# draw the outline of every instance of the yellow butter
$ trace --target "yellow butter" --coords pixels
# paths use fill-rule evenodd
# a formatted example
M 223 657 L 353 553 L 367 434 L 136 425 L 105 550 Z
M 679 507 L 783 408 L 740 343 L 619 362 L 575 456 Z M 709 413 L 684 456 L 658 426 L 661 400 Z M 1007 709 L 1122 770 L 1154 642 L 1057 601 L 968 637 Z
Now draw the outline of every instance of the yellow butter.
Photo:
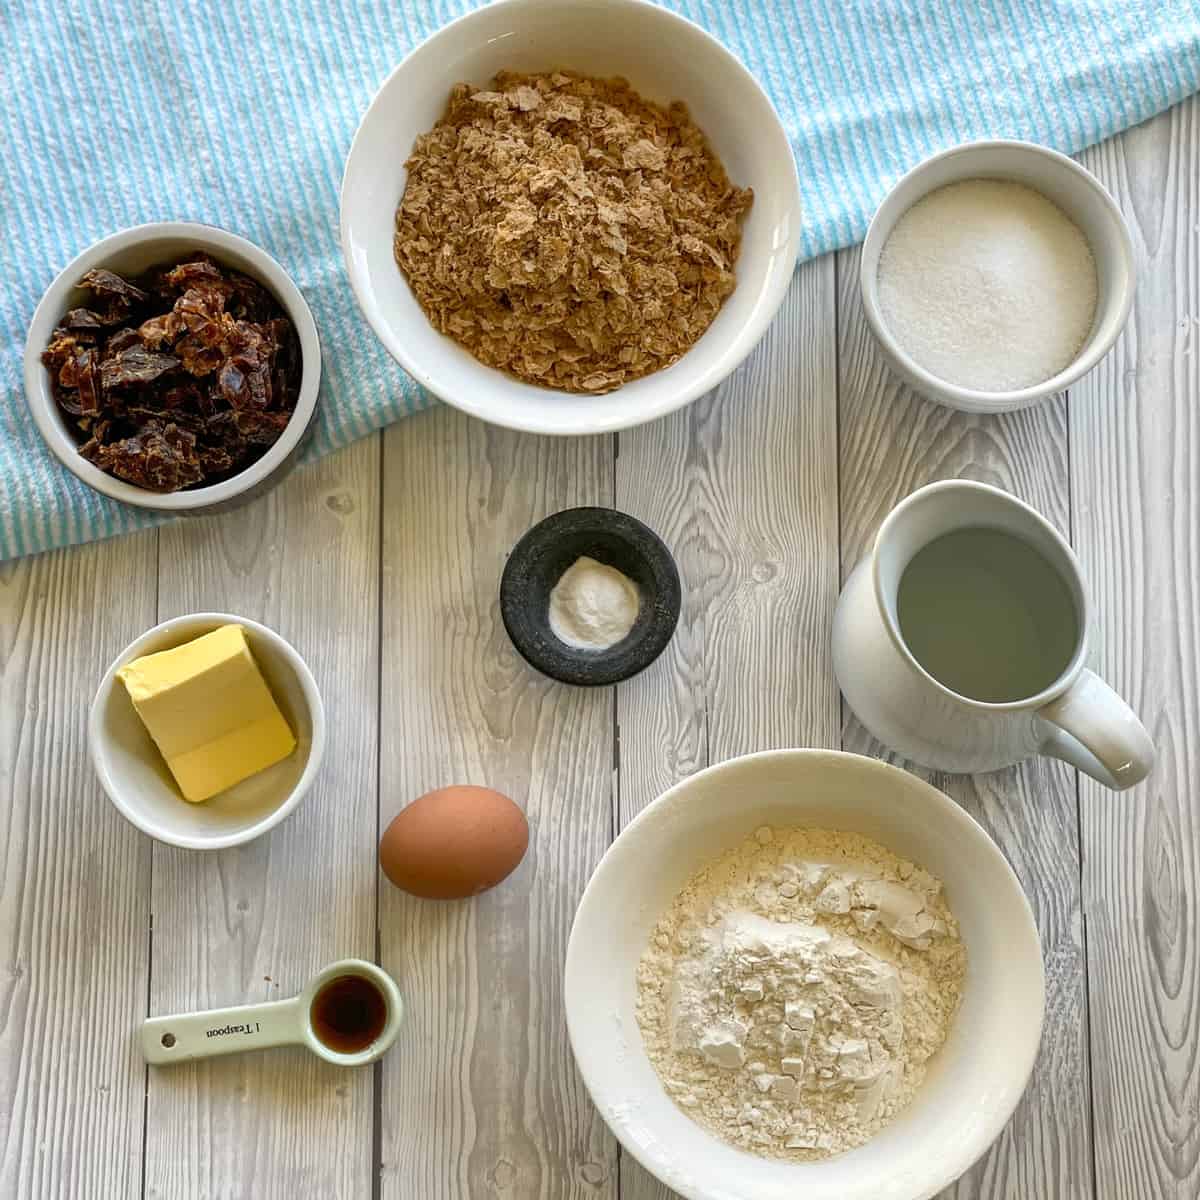
M 226 625 L 180 646 L 138 658 L 117 672 L 142 720 L 170 768 L 186 801 L 201 802 L 289 756 L 297 742 L 268 688 L 251 653 L 242 626 Z

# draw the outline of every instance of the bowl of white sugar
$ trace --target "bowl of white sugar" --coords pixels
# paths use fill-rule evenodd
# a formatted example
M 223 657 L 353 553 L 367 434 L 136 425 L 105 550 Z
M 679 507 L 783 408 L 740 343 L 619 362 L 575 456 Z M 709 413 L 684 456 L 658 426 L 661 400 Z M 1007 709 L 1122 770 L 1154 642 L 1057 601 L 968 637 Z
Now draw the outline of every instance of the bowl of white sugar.
M 983 829 L 950 798 L 920 779 L 889 764 L 847 753 L 812 749 L 771 751 L 738 758 L 695 774 L 656 799 L 629 824 L 602 858 L 579 903 L 567 950 L 564 997 L 570 1042 L 592 1100 L 622 1145 L 669 1188 L 692 1200 L 930 1200 L 966 1171 L 1001 1133 L 1026 1087 L 1038 1052 L 1045 998 L 1041 948 L 1030 908 L 1012 869 Z
M 1111 196 L 1089 172 L 1064 155 L 1035 144 L 1017 141 L 984 141 L 962 145 L 929 158 L 903 177 L 883 201 L 869 228 L 861 256 L 861 288 L 866 319 L 891 366 L 909 385 L 947 407 L 976 412 L 1001 412 L 1028 407 L 1062 390 L 1090 370 L 1111 348 L 1130 314 L 1136 274 L 1129 228 Z

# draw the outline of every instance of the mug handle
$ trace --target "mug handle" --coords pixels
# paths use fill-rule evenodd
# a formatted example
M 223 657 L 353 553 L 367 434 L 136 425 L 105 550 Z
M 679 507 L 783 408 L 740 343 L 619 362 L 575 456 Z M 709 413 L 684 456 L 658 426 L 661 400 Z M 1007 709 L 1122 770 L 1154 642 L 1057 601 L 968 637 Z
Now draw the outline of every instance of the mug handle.
M 1085 669 L 1063 694 L 1039 710 L 1039 715 L 1050 727 L 1040 746 L 1041 752 L 1065 761 L 1113 790 L 1126 790 L 1145 779 L 1154 765 L 1155 747 L 1146 729 L 1123 699 L 1106 683 L 1090 670 Z

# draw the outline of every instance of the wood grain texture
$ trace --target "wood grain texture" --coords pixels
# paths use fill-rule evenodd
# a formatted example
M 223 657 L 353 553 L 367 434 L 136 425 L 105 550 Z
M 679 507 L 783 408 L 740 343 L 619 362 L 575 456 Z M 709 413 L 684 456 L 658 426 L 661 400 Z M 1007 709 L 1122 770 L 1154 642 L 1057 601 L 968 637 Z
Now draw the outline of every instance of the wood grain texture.
M 618 1150 L 587 1097 L 567 1047 L 560 996 L 563 954 L 578 895 L 614 831 L 669 785 L 712 761 L 771 745 L 819 744 L 888 756 L 839 705 L 828 655 L 835 593 L 891 506 L 925 481 L 961 475 L 1013 489 L 1073 536 L 1096 600 L 1098 667 L 1144 717 L 1160 747 L 1157 773 L 1132 795 L 1116 796 L 1050 762 L 972 779 L 929 776 L 984 824 L 1012 862 L 1034 905 L 1047 961 L 1048 1011 L 1041 1054 L 1027 1098 L 996 1146 L 943 1200 L 1189 1200 L 1200 1195 L 1200 153 L 1200 100 L 1084 154 L 1131 220 L 1141 268 L 1137 306 L 1117 349 L 1065 400 L 1001 419 L 954 414 L 915 397 L 886 373 L 860 315 L 856 251 L 802 266 L 764 346 L 716 393 L 671 418 L 611 439 L 546 441 L 493 430 L 447 409 L 429 413 L 299 473 L 270 497 L 236 513 L 0 567 L 0 937 L 0 1196 L 28 1200 L 308 1200 L 662 1200 L 671 1195 Z M 156 619 L 202 608 L 237 611 L 276 627 L 306 655 L 326 696 L 331 736 L 320 783 L 293 819 L 250 847 L 201 857 L 154 846 L 121 819 L 92 780 L 84 736 L 87 703 L 103 665 Z M 568 690 L 534 675 L 507 643 L 495 601 L 507 549 L 541 515 L 577 503 L 614 503 L 655 527 L 676 553 L 684 583 L 684 610 L 674 642 L 654 668 L 615 691 Z M 133 1040 L 141 1014 L 282 996 L 328 959 L 378 951 L 411 1005 L 400 1044 L 374 1072 L 338 1072 L 299 1052 L 284 1051 L 147 1074 Z M 531 851 L 506 885 L 466 905 L 420 903 L 381 883 L 374 864 L 378 827 L 423 790 L 452 781 L 486 782 L 512 794 L 531 817 Z
M 659 793 L 701 767 L 756 750 L 794 746 L 837 746 L 839 706 L 831 669 L 829 633 L 837 591 L 835 304 L 833 261 L 828 258 L 803 265 L 797 272 L 779 316 L 757 351 L 719 390 L 672 417 L 620 435 L 615 505 L 642 519 L 659 533 L 675 553 L 683 587 L 683 609 L 675 638 L 661 658 L 642 675 L 616 688 L 620 749 L 620 822 L 623 826 Z M 674 1196 L 627 1155 L 622 1155 L 621 1200 Z
M 224 611 L 262 621 L 293 643 L 312 669 L 326 705 L 329 733 L 323 769 L 301 808 L 279 827 L 246 846 L 205 854 L 154 845 L 151 1008 L 154 1015 L 283 997 L 300 990 L 319 967 L 344 956 L 375 958 L 375 887 L 379 538 L 379 440 L 370 439 L 293 475 L 279 490 L 235 513 L 164 528 L 160 548 L 160 619 L 192 611 Z M 372 1194 L 373 1073 L 336 1068 L 298 1048 L 151 1071 L 145 1196 L 150 1200 L 240 1200 L 313 1196 L 359 1200 Z
M 1115 796 L 1083 778 L 1081 792 L 1094 1075 L 1097 1193 L 1100 1200 L 1193 1200 L 1200 1192 L 1200 605 L 1200 101 L 1196 98 L 1083 157 L 1114 195 L 1133 231 L 1139 269 L 1138 291 L 1130 321 L 1114 352 L 1073 392 L 1070 418 L 1076 466 L 1073 491 L 1076 543 L 1096 600 L 1103 631 L 1098 669 L 1142 717 L 1158 745 L 1158 766 L 1149 780 L 1131 793 Z
M 4 964 L 0 976 L 0 1194 L 8 1200 L 137 1196 L 141 1189 L 145 1069 L 133 1037 L 146 1006 L 150 847 L 109 802 L 93 775 L 86 745 L 87 714 L 98 679 L 111 660 L 154 619 L 156 533 L 150 533 L 0 566 L 0 816 L 3 827 L 0 887 L 0 934 Z
M 1047 977 L 1047 1009 L 1041 1051 L 1032 1082 L 1014 1118 L 989 1154 L 944 1195 L 964 1200 L 1081 1200 L 1092 1195 L 1085 979 L 1080 911 L 1079 844 L 1075 785 L 1072 774 L 1060 764 L 1039 760 L 1011 770 L 973 777 L 936 775 L 904 763 L 953 797 L 985 827 L 1009 859 L 1032 903 L 1042 940 Z M 844 578 L 868 549 L 878 525 L 899 500 L 926 483 L 942 478 L 970 478 L 1005 488 L 1033 505 L 1065 533 L 1069 533 L 1069 461 L 1065 399 L 1004 417 L 956 413 L 928 402 L 900 383 L 884 365 L 863 317 L 858 283 L 859 252 L 838 254 L 842 566 Z M 844 748 L 896 760 L 866 732 L 845 705 Z
M 402 1041 L 382 1065 L 382 1200 L 575 1200 L 616 1196 L 616 1148 L 575 1070 L 566 1037 L 561 988 L 566 943 L 578 897 L 612 835 L 613 698 L 611 691 L 570 688 L 550 682 L 521 661 L 505 634 L 498 608 L 499 579 L 508 550 L 529 527 L 551 512 L 576 505 L 612 502 L 612 439 L 541 439 L 494 429 L 445 408 L 416 417 L 386 434 L 380 818 L 385 825 L 405 804 L 433 787 L 455 783 L 487 784 L 512 797 L 528 814 L 531 844 L 521 867 L 497 889 L 466 902 L 429 902 L 407 896 L 380 878 L 381 963 L 397 977 L 410 1008 Z

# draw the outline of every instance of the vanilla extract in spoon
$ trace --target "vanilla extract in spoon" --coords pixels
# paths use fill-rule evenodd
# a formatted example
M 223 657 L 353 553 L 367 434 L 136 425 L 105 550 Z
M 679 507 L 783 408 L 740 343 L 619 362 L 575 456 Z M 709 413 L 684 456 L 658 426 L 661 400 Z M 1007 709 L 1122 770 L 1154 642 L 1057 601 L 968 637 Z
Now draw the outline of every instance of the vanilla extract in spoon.
M 330 1049 L 340 1054 L 357 1054 L 370 1046 L 381 1034 L 387 1021 L 388 1010 L 385 997 L 371 980 L 359 975 L 349 974 L 332 979 L 319 990 L 313 1000 L 310 1013 L 312 1028 L 317 1038 Z

